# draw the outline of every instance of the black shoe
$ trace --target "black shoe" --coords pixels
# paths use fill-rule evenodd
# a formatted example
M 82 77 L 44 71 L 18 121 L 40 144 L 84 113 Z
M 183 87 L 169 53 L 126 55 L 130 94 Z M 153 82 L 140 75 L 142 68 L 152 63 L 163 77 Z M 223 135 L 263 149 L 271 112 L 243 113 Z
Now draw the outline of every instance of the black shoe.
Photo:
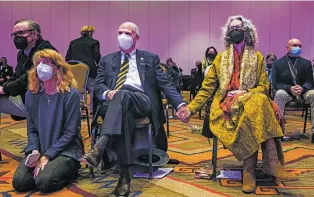
M 102 158 L 103 150 L 103 149 L 95 147 L 95 148 L 92 149 L 81 158 L 80 161 L 86 164 L 95 168 L 97 168 Z
M 129 175 L 127 174 L 120 174 L 119 182 L 118 183 L 114 191 L 114 194 L 118 197 L 125 197 L 129 196 L 130 192 L 130 184 L 131 180 Z

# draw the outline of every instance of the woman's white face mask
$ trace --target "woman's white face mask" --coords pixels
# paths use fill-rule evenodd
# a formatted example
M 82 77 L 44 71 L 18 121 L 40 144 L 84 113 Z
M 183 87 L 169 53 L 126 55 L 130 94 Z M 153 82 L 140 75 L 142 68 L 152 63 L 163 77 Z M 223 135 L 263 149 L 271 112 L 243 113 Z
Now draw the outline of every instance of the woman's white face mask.
M 40 62 L 38 66 L 37 67 L 37 74 L 38 76 L 41 81 L 46 81 L 50 80 L 53 74 L 53 70 L 51 66 L 47 64 L 45 64 L 41 62 Z

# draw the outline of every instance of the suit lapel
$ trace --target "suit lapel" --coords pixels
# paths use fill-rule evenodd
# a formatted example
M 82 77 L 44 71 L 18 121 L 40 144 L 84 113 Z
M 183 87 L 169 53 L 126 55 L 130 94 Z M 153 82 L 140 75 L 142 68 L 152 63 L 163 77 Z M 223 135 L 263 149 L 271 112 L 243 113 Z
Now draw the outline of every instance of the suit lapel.
M 115 77 L 114 81 L 116 81 L 116 78 L 119 72 L 121 64 L 121 54 L 119 50 L 118 52 L 117 52 L 113 55 L 112 62 L 112 71 L 115 72 L 114 77 Z
M 146 63 L 145 65 L 144 53 L 142 51 L 138 50 L 136 50 L 136 57 L 137 67 L 139 74 L 141 82 L 144 88 L 145 80 L 145 69 L 146 71 L 145 67 Z

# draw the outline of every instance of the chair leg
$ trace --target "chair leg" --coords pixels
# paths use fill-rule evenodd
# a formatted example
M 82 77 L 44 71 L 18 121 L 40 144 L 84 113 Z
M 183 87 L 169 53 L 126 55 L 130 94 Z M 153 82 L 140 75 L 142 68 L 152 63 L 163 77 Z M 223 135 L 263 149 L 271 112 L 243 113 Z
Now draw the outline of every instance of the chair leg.
M 91 143 L 91 149 L 92 149 L 96 142 L 97 129 L 98 129 L 96 125 L 92 130 Z M 89 176 L 90 178 L 94 178 L 95 177 L 94 174 L 94 168 L 90 166 L 89 169 Z
M 306 131 L 306 127 L 308 114 L 308 108 L 306 108 L 305 111 L 305 117 L 304 122 L 303 133 L 307 132 Z
M 218 144 L 218 140 L 216 136 L 214 136 L 213 141 L 213 148 L 212 159 L 213 169 L 212 180 L 215 181 L 216 181 L 217 173 L 217 156 Z
M 153 147 L 152 142 L 152 126 L 150 123 L 148 126 L 148 140 L 149 156 L 149 179 L 152 179 L 152 171 L 153 173 L 152 164 L 152 145 Z
M 91 132 L 90 123 L 89 116 L 88 107 L 85 107 L 86 112 L 87 122 L 88 129 L 89 137 L 91 136 Z
M 168 111 L 169 107 L 170 106 L 166 105 L 166 120 L 167 134 L 168 139 L 170 135 L 169 124 L 169 112 Z
M 0 151 L 0 161 L 2 161 L 2 157 L 1 150 Z

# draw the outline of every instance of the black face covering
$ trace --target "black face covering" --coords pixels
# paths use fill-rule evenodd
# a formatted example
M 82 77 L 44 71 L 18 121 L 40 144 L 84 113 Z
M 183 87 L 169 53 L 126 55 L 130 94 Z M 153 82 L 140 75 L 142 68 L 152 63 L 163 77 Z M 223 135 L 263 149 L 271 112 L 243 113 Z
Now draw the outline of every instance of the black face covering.
M 216 54 L 214 53 L 211 53 L 207 54 L 207 57 L 210 59 L 214 59 L 216 56 Z
M 234 44 L 239 44 L 242 40 L 243 42 L 244 36 L 244 31 L 239 29 L 235 29 L 231 30 L 228 34 L 228 38 L 229 37 L 231 42 Z
M 267 68 L 270 69 L 272 68 L 272 64 L 267 64 Z
M 23 36 L 16 36 L 14 39 L 14 43 L 17 49 L 18 49 L 22 50 L 27 48 L 28 44 L 27 38 Z

